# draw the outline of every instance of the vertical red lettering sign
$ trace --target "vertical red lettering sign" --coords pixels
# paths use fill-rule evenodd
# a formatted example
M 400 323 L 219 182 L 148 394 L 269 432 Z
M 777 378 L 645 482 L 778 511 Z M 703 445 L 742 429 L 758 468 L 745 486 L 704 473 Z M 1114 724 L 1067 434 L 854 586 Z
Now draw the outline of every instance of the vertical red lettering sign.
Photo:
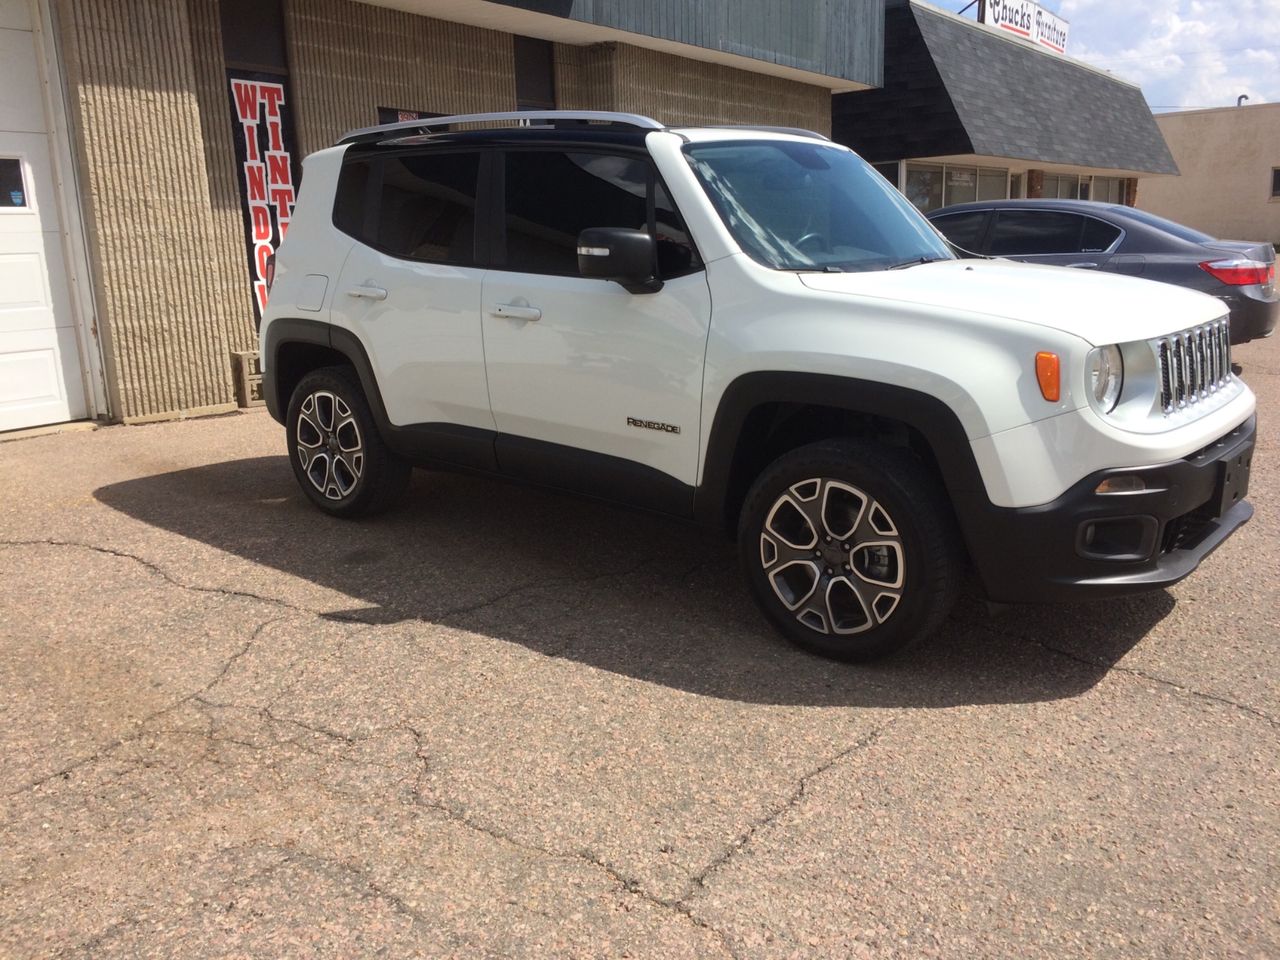
M 228 76 L 237 169 L 244 220 L 248 269 L 255 318 L 260 319 L 267 302 L 267 262 L 287 233 L 295 204 L 297 187 L 294 174 L 292 124 L 284 78 L 274 75 L 228 70 Z

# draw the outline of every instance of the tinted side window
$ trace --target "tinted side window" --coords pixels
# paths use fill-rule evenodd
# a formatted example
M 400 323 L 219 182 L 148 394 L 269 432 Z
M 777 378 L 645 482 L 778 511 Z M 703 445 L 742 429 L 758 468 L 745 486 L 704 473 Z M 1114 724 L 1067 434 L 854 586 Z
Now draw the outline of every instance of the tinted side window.
M 370 244 L 391 255 L 415 260 L 463 265 L 474 263 L 475 215 L 479 153 L 440 153 L 428 155 L 389 157 L 379 162 L 380 186 L 377 197 L 376 229 Z
M 609 154 L 532 151 L 507 153 L 505 177 L 505 269 L 522 272 L 578 276 L 577 239 L 581 230 L 592 227 L 620 227 L 651 230 L 657 239 L 659 276 L 668 278 L 688 272 L 697 266 L 694 250 L 683 221 L 644 158 Z M 653 219 L 649 214 L 649 197 L 653 196 Z
M 412 260 L 465 265 L 474 262 L 475 199 L 479 164 L 478 153 L 455 153 L 354 160 L 343 165 L 336 190 L 333 222 L 340 230 L 388 254 Z M 370 194 L 370 179 L 375 182 Z
M 371 164 L 367 161 L 346 162 L 340 173 L 335 196 L 333 222 L 338 229 L 355 238 L 364 240 L 368 231 L 365 225 L 372 221 L 368 207 L 368 184 Z
M 989 254 L 997 256 L 1023 256 L 1079 252 L 1084 217 L 1077 215 L 1051 211 L 1007 210 L 998 213 L 991 240 Z
M 1111 224 L 1086 216 L 1081 247 L 1082 252 L 1103 252 L 1110 248 L 1120 235 L 1120 229 Z
M 980 253 L 988 215 L 985 210 L 948 215 L 936 218 L 932 222 L 952 243 L 969 253 Z

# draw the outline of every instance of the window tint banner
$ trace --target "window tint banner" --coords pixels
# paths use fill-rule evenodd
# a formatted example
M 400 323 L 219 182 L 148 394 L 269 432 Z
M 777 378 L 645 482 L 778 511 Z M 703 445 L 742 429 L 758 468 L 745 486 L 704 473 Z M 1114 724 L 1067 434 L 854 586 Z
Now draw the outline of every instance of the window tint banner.
M 267 263 L 287 233 L 296 200 L 297 187 L 295 172 L 291 109 L 283 76 L 231 70 L 227 73 L 236 164 L 244 223 L 250 285 L 255 318 L 260 319 L 267 301 Z

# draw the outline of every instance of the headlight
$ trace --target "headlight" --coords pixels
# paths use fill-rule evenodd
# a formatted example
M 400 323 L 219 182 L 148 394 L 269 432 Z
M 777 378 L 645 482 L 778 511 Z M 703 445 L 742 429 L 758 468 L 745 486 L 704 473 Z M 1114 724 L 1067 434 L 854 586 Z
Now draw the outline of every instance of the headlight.
M 1117 404 L 1123 386 L 1123 361 L 1120 349 L 1114 345 L 1097 348 L 1090 354 L 1088 366 L 1090 381 L 1089 381 L 1095 403 L 1105 413 L 1111 412 Z

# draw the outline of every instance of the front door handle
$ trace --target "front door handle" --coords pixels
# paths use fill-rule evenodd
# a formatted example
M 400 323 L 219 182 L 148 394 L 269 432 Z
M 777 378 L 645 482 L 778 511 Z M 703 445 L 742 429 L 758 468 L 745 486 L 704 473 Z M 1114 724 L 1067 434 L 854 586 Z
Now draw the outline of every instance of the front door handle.
M 539 308 L 525 305 L 513 304 L 495 304 L 490 311 L 491 315 L 496 317 L 529 321 L 541 320 L 542 312 Z
M 348 296 L 355 298 L 363 298 L 376 301 L 383 301 L 387 299 L 388 293 L 386 289 L 370 284 L 362 284 L 346 290 Z

